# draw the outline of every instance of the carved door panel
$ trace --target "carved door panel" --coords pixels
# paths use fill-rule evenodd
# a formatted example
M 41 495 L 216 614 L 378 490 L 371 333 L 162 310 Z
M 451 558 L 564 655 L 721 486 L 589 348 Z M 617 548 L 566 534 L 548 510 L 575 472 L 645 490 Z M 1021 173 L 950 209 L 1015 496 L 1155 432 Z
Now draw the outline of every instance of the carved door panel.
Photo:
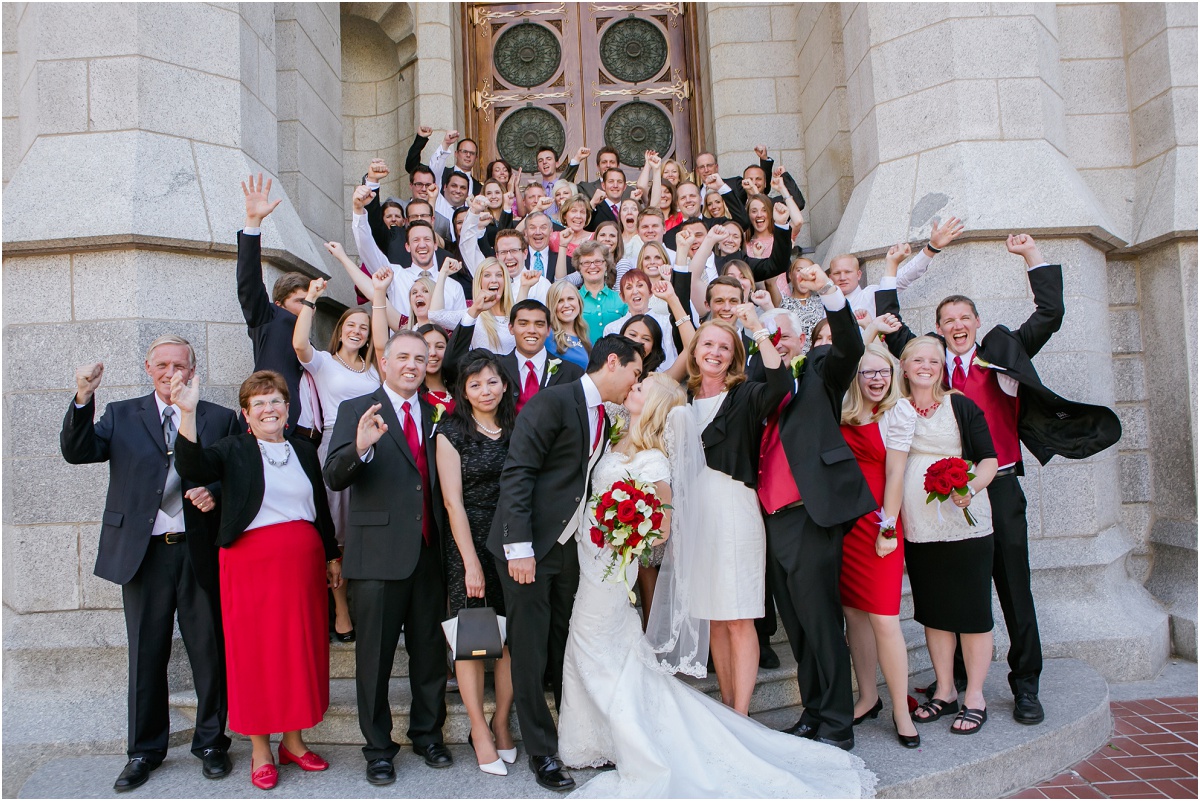
M 499 157 L 532 174 L 537 149 L 548 144 L 565 157 L 582 145 L 595 150 L 606 143 L 618 150 L 631 179 L 642 165 L 644 150 L 653 149 L 665 157 L 690 156 L 693 113 L 685 56 L 692 41 L 691 22 L 680 3 L 546 3 L 542 4 L 477 4 L 467 7 L 464 28 L 468 53 L 467 83 L 469 132 L 479 141 L 483 163 Z M 594 159 L 589 159 L 578 178 L 594 178 Z

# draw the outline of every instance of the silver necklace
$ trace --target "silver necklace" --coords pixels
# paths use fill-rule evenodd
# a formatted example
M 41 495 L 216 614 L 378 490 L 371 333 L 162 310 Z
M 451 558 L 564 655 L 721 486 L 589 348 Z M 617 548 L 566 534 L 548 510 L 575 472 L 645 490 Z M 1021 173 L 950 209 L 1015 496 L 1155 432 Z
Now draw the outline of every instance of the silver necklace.
M 368 365 L 364 359 L 362 369 L 356 369 L 352 367 L 343 360 L 337 352 L 334 352 L 334 357 L 344 366 L 350 371 L 361 374 L 366 371 Z M 361 358 L 360 356 L 355 358 Z
M 276 467 L 283 468 L 289 463 L 291 454 L 290 444 L 285 441 L 284 446 L 285 456 L 282 462 L 277 462 L 270 457 L 261 441 L 258 444 L 260 452 L 270 465 Z
M 484 433 L 492 437 L 499 436 L 502 432 L 502 428 L 492 429 L 485 426 L 472 414 L 472 418 L 479 429 Z

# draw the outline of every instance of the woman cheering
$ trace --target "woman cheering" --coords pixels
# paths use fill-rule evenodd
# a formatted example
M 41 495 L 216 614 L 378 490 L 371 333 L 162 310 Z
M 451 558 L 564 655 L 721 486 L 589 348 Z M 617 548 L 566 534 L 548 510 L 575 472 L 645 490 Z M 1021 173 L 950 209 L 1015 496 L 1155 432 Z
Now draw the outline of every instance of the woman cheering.
M 278 764 L 296 763 L 305 771 L 324 771 L 330 764 L 305 746 L 300 731 L 320 723 L 329 704 L 329 640 L 327 634 L 326 582 L 335 589 L 342 586 L 340 558 L 316 449 L 302 438 L 285 438 L 289 394 L 284 377 L 271 371 L 258 371 L 241 384 L 238 401 L 249 427 L 248 435 L 232 435 L 205 449 L 196 444 L 196 409 L 199 397 L 199 384 L 185 385 L 179 372 L 172 381 L 172 402 L 181 412 L 176 447 L 176 468 L 182 477 L 205 484 L 220 481 L 224 491 L 219 534 L 220 594 L 225 646 L 230 728 L 252 739 L 251 783 L 263 790 L 274 788 L 279 774 L 270 750 L 270 734 L 283 732 Z

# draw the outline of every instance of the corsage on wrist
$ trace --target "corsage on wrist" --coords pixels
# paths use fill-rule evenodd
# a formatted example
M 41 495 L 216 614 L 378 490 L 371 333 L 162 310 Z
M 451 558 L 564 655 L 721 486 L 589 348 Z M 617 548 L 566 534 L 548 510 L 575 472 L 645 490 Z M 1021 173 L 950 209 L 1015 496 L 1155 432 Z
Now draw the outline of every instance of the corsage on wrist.
M 897 520 L 895 516 L 889 517 L 885 517 L 884 512 L 880 509 L 877 513 L 879 521 L 879 535 L 885 539 L 891 540 L 896 538 L 897 534 L 896 529 Z

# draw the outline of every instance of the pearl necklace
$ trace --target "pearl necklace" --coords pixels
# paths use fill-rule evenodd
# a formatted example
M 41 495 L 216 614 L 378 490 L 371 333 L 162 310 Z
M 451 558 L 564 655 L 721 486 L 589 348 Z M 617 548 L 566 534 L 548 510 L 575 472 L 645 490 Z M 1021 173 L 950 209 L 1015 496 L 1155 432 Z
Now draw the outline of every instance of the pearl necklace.
M 499 436 L 502 432 L 502 428 L 492 429 L 485 426 L 472 414 L 472 418 L 479 429 L 484 433 L 491 437 Z
M 291 454 L 290 444 L 285 441 L 284 446 L 285 456 L 282 462 L 277 462 L 270 457 L 261 441 L 257 444 L 261 454 L 271 466 L 280 468 L 284 467 L 289 463 Z
M 356 369 L 348 364 L 340 357 L 339 353 L 334 352 L 334 358 L 338 361 L 345 367 L 352 372 L 360 374 L 365 372 L 368 366 L 365 360 L 363 360 L 363 365 L 361 369 Z M 356 356 L 356 358 L 361 358 L 360 356 Z
M 429 389 L 427 389 L 425 393 L 436 401 L 443 404 L 449 403 L 452 399 L 452 395 L 449 391 L 441 392 Z

